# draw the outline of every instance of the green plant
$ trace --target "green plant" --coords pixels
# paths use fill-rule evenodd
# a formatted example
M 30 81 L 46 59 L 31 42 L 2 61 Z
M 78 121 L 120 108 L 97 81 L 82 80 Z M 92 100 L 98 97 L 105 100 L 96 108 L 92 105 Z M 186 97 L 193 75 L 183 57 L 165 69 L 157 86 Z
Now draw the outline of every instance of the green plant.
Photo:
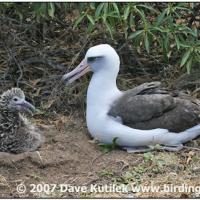
M 144 153 L 143 158 L 144 156 L 144 161 L 146 162 L 153 161 L 154 157 L 153 153 L 151 152 L 146 152 L 148 153 Z
M 151 152 L 146 152 L 148 153 L 144 153 L 144 160 L 146 164 L 150 164 L 151 166 L 151 171 L 155 173 L 162 173 L 162 170 L 165 165 L 165 161 L 163 159 L 159 159 L 155 157 L 155 155 Z M 141 171 L 147 168 L 141 168 L 141 165 L 140 168 L 137 169 L 136 167 L 136 171 L 140 172 L 140 173 L 145 171 Z
M 10 11 L 12 10 L 14 14 L 20 18 L 20 20 L 21 20 L 28 17 L 32 17 L 38 21 L 36 22 L 41 22 L 43 19 L 48 20 L 54 19 L 56 11 L 58 14 L 59 12 L 60 11 L 65 12 L 66 10 L 70 5 L 69 3 L 48 2 L 34 2 L 36 3 L 30 2 L 32 3 L 1 3 L 0 6 L 0 11 L 3 12 Z
M 178 57 L 178 63 L 180 67 L 184 66 L 189 74 L 192 66 L 200 62 L 200 54 L 199 27 L 190 24 L 192 16 L 195 17 L 193 13 L 194 7 L 199 5 L 192 3 L 165 3 L 161 4 L 151 3 L 130 3 L 89 3 L 89 6 L 82 8 L 80 16 L 77 19 L 74 24 L 74 28 L 78 27 L 79 24 L 83 23 L 87 23 L 89 33 L 103 27 L 107 30 L 113 39 L 116 32 L 122 32 L 127 39 L 137 50 L 140 53 L 144 47 L 148 54 L 155 55 L 162 54 L 166 63 L 173 57 Z M 191 19 L 187 17 L 191 15 Z
M 200 62 L 200 45 L 199 32 L 200 24 L 195 22 L 198 21 L 198 12 L 200 8 L 200 3 L 189 3 L 183 2 L 175 3 L 171 2 L 167 3 L 143 3 L 131 2 L 127 3 L 101 2 L 87 3 L 49 2 L 11 3 L 1 3 L 0 8 L 1 14 L 8 13 L 20 18 L 22 20 L 24 19 L 35 20 L 39 23 L 43 23 L 44 20 L 49 21 L 59 18 L 60 21 L 66 17 L 67 13 L 75 9 L 80 13 L 74 23 L 73 29 L 84 27 L 86 25 L 88 33 L 90 35 L 95 32 L 106 32 L 111 38 L 116 40 L 119 34 L 123 34 L 126 41 L 134 47 L 138 54 L 142 54 L 144 51 L 152 57 L 158 57 L 162 56 L 163 63 L 174 65 L 185 68 L 189 74 L 191 69 Z
M 103 169 L 100 173 L 100 176 L 105 177 L 112 177 L 114 174 L 112 171 L 104 169 L 104 171 Z
M 109 152 L 115 149 L 118 149 L 119 147 L 119 146 L 116 142 L 118 138 L 117 137 L 113 139 L 112 144 L 104 144 L 100 143 L 99 145 L 101 149 L 101 151 L 103 151 L 105 153 Z

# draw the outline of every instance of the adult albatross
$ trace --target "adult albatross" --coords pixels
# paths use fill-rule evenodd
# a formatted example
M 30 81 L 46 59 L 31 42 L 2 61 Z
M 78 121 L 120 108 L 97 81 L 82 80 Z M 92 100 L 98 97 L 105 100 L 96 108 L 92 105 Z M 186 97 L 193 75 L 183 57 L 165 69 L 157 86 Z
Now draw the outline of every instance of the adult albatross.
M 159 82 L 145 83 L 131 90 L 123 92 L 118 89 L 116 83 L 117 76 L 119 71 L 120 61 L 119 57 L 115 50 L 108 44 L 100 44 L 89 49 L 81 63 L 73 70 L 63 76 L 63 81 L 67 84 L 71 83 L 86 73 L 92 71 L 93 75 L 88 88 L 87 95 L 87 104 L 86 119 L 88 129 L 92 137 L 103 143 L 111 144 L 114 138 L 117 138 L 116 143 L 129 151 L 137 152 L 149 150 L 151 145 L 159 144 L 164 145 L 162 148 L 170 151 L 175 151 L 179 150 L 183 147 L 183 143 L 190 141 L 200 135 L 200 125 L 196 125 L 200 122 L 200 108 L 198 100 L 195 100 L 183 94 L 179 94 L 176 92 L 168 92 L 166 89 L 162 88 Z

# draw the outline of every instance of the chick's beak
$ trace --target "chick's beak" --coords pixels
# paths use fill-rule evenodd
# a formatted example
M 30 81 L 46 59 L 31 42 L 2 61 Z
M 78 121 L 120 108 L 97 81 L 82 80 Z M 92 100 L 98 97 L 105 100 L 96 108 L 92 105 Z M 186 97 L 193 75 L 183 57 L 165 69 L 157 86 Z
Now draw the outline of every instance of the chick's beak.
M 92 70 L 91 69 L 86 60 L 87 59 L 83 59 L 79 65 L 73 70 L 70 72 L 66 74 L 62 77 L 62 81 L 66 84 L 69 84 L 73 82 L 77 79 L 79 78 L 88 72 Z
M 32 115 L 35 111 L 35 107 L 31 104 L 25 100 L 20 104 L 20 106 L 22 111 L 26 112 Z

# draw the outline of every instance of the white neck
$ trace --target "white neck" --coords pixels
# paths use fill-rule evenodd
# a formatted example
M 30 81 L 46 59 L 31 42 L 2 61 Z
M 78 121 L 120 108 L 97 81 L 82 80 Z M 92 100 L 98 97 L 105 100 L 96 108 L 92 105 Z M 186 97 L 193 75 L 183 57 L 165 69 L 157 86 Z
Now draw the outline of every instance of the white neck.
M 92 78 L 89 85 L 87 93 L 87 115 L 89 111 L 90 112 L 91 112 L 96 114 L 97 112 L 95 111 L 102 112 L 106 112 L 109 110 L 110 106 L 116 98 L 118 98 L 121 93 L 117 87 L 116 82 L 116 78 L 112 77 L 111 77 L 103 71 L 99 71 L 99 72 L 93 74 Z
M 88 128 L 91 134 L 94 136 L 96 131 L 97 131 L 96 126 L 97 122 L 99 124 L 102 119 L 105 119 L 110 107 L 115 100 L 115 99 L 119 98 L 122 93 L 117 87 L 116 82 L 116 76 L 111 77 L 112 75 L 107 72 L 103 70 L 93 74 L 92 78 L 89 85 L 87 93 L 87 107 L 86 116 Z

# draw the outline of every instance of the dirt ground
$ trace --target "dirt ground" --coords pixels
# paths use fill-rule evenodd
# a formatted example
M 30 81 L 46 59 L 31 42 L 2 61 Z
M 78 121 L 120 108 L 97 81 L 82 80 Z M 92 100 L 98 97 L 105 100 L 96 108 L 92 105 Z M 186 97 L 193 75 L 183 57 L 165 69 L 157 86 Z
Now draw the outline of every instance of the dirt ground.
M 105 153 L 102 152 L 99 145 L 91 140 L 88 133 L 84 119 L 67 116 L 59 116 L 55 121 L 36 119 L 33 121 L 38 124 L 43 131 L 46 138 L 46 141 L 40 149 L 36 152 L 28 152 L 21 154 L 15 155 L 4 153 L 0 154 L 0 198 L 11 197 L 198 197 L 200 193 L 199 176 L 200 178 L 200 152 L 198 148 L 200 140 L 192 142 L 189 147 L 179 152 L 168 152 L 156 151 L 147 153 L 129 154 L 122 150 L 115 150 Z M 92 185 L 101 186 L 108 185 L 129 186 L 127 185 L 138 186 L 149 186 L 153 185 L 163 187 L 165 183 L 169 186 L 172 185 L 198 186 L 195 191 L 165 192 L 160 191 L 156 192 L 153 191 L 149 192 L 133 192 L 130 188 L 125 192 L 101 192 L 91 191 L 76 192 L 69 190 L 61 193 L 59 184 L 67 184 L 73 186 L 84 186 L 88 188 Z M 30 191 L 34 188 L 31 184 L 43 185 L 47 183 L 52 191 L 47 190 L 36 192 Z M 26 187 L 26 191 L 19 193 L 16 186 L 23 183 Z M 56 188 L 51 184 L 56 184 Z

